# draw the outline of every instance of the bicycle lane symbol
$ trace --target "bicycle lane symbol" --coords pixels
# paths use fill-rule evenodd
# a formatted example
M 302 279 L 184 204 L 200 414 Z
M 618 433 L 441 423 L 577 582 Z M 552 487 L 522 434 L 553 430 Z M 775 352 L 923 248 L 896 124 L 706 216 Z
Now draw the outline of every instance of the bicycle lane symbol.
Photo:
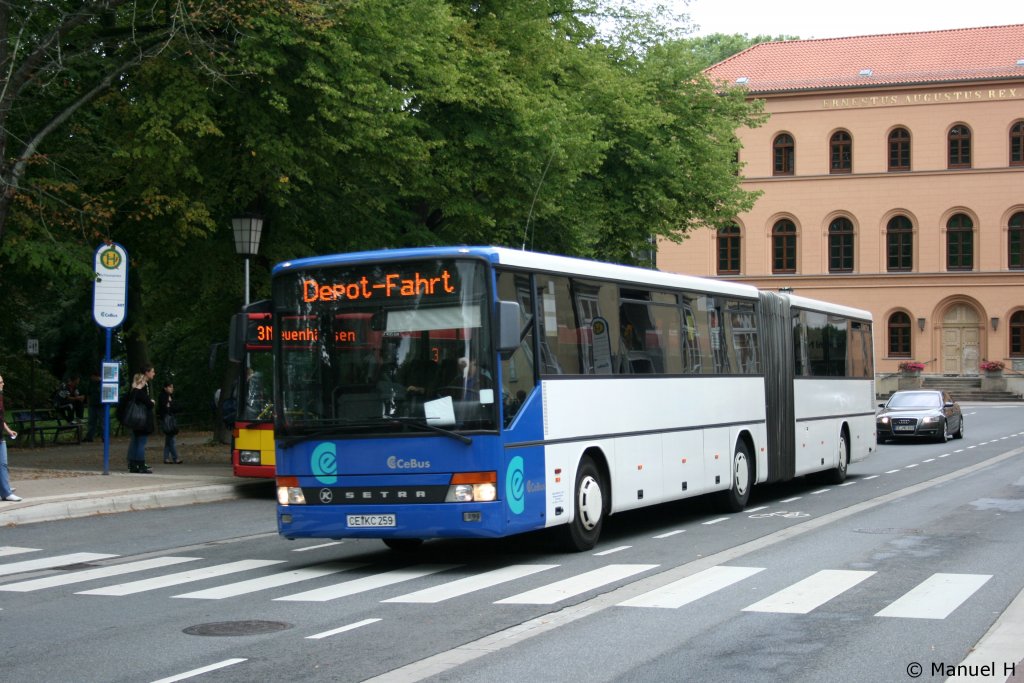
M 790 519 L 810 517 L 810 513 L 795 511 L 777 511 L 769 513 L 761 513 L 748 515 L 750 519 L 761 519 L 778 517 Z

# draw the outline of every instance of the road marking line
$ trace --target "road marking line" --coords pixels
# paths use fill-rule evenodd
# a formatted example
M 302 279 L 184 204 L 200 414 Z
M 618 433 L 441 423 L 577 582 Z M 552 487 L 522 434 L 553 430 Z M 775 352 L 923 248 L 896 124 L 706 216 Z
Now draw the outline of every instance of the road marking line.
M 172 683 L 190 678 L 219 669 L 246 661 L 248 661 L 244 658 L 234 658 L 196 669 L 156 681 L 152 683 Z
M 553 604 L 580 594 L 658 567 L 658 564 L 612 564 L 550 584 L 497 601 L 493 604 Z
M 662 539 L 666 538 L 683 533 L 685 533 L 686 529 L 678 529 L 669 532 L 654 536 L 653 538 L 658 539 Z
M 952 454 L 946 453 L 948 454 L 944 454 L 937 457 L 941 458 L 945 458 Z
M 221 576 L 232 573 L 279 564 L 284 561 L 270 560 L 243 560 L 239 561 L 192 570 L 96 589 L 77 592 L 76 594 L 86 595 L 123 596 Z
M 944 619 L 986 583 L 993 575 L 936 573 L 882 610 L 874 616 L 925 619 Z
M 855 481 L 849 481 L 839 485 L 839 487 L 844 487 L 852 485 L 858 482 Z
M 0 546 L 0 557 L 39 551 L 41 549 L 33 548 L 29 548 L 10 546 Z
M 877 478 L 881 475 L 871 475 L 863 478 L 865 479 L 863 480 L 868 480 L 876 478 Z
M 302 568 L 203 590 L 171 596 L 175 598 L 212 599 L 222 599 L 282 586 L 322 577 L 366 566 L 366 564 L 346 563 L 321 567 Z
M 913 463 L 915 464 L 910 464 L 906 466 L 905 465 L 905 469 L 909 469 L 917 467 L 920 464 L 916 463 Z
M 934 458 L 930 458 L 923 461 L 925 463 L 932 462 L 936 459 Z
M 364 592 L 445 571 L 463 566 L 456 564 L 446 564 L 442 565 L 423 565 L 416 567 L 404 568 L 378 574 L 371 575 L 332 585 L 283 597 L 275 598 L 276 601 L 306 601 L 323 602 Z
M 592 554 L 595 556 L 605 556 L 631 548 L 632 546 L 627 545 L 625 546 L 621 546 L 607 550 Z
M 838 570 L 822 570 L 743 609 L 743 611 L 781 613 L 805 614 L 852 588 L 876 573 L 872 571 Z
M 201 559 L 194 557 L 172 557 L 168 556 L 79 571 L 69 574 L 50 576 L 0 586 L 0 591 L 27 592 L 102 578 L 106 578 L 134 572 L 163 567 Z
M 316 634 L 305 637 L 308 639 L 320 639 L 335 635 L 381 621 L 383 620 L 379 618 L 370 618 L 352 624 Z
M 343 541 L 333 541 L 335 542 L 330 542 L 316 545 L 293 549 L 292 552 L 302 552 L 324 548 L 339 545 L 343 543 Z
M 452 581 L 441 585 L 421 590 L 381 601 L 385 603 L 435 603 L 464 595 L 554 568 L 560 565 L 511 565 L 502 568 Z
M 893 469 L 895 470 L 890 470 L 885 472 L 885 474 L 889 474 L 896 473 L 900 471 L 899 469 Z
M 766 509 L 770 506 L 761 506 L 759 507 L 758 507 L 746 510 L 745 513 L 751 513 Z
M 704 525 L 711 525 L 726 521 L 730 518 L 727 517 L 721 517 L 723 518 L 719 518 L 712 520 L 701 523 Z
M 765 568 L 751 567 L 717 566 L 705 570 L 666 585 L 662 587 L 619 603 L 619 606 L 666 608 L 673 609 L 693 602 L 760 572 Z
M 781 503 L 787 503 L 796 501 L 801 499 L 803 497 L 801 496 L 798 496 L 790 498 L 779 501 Z
M 49 569 L 74 564 L 117 557 L 117 555 L 111 554 L 81 552 L 33 560 L 26 560 L 0 565 L 0 576 L 9 575 L 42 569 Z
M 810 492 L 810 495 L 817 495 L 823 493 L 828 492 L 832 489 L 828 488 L 824 488 L 826 489 L 820 489 L 816 491 Z

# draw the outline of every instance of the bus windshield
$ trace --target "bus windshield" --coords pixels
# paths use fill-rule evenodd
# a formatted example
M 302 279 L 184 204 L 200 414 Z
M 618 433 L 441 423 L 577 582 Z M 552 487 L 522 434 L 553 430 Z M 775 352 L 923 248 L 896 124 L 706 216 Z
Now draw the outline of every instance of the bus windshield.
M 274 291 L 279 367 L 279 393 L 281 409 L 276 413 L 278 437 L 313 435 L 428 433 L 437 428 L 451 431 L 496 430 L 497 408 L 493 387 L 495 355 L 491 346 L 485 262 L 467 259 L 433 259 L 398 263 L 335 265 L 292 272 L 275 280 Z

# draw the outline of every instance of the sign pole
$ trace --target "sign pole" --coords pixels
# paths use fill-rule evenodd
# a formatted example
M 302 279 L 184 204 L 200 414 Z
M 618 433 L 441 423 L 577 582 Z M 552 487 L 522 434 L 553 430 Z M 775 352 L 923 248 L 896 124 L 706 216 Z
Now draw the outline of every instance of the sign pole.
M 110 404 L 117 404 L 119 388 L 117 365 L 111 362 L 111 344 L 112 330 L 124 322 L 127 311 L 128 259 L 126 250 L 120 244 L 110 242 L 99 246 L 95 253 L 95 277 L 93 315 L 95 322 L 106 329 L 105 355 L 103 365 L 101 392 L 101 401 L 104 407 L 104 452 L 103 475 L 109 475 L 110 437 Z

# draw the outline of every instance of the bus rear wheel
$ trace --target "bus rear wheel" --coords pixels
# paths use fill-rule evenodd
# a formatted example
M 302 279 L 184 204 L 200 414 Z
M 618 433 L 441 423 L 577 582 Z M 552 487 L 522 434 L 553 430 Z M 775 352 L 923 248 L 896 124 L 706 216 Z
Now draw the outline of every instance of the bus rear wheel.
M 729 512 L 740 512 L 745 508 L 749 500 L 751 488 L 753 483 L 753 463 L 746 443 L 741 440 L 737 443 L 734 453 L 730 470 L 731 484 L 728 490 L 721 492 L 720 499 L 723 508 Z
M 563 544 L 568 551 L 578 552 L 592 549 L 599 538 L 605 515 L 605 486 L 599 469 L 591 458 L 587 457 L 581 463 L 577 473 L 573 496 L 574 512 L 574 519 L 563 527 Z
M 849 450 L 846 431 L 842 431 L 840 435 L 838 443 L 838 451 L 837 456 L 838 462 L 837 467 L 830 470 L 826 473 L 826 482 L 835 485 L 842 484 L 847 478 L 849 459 Z

